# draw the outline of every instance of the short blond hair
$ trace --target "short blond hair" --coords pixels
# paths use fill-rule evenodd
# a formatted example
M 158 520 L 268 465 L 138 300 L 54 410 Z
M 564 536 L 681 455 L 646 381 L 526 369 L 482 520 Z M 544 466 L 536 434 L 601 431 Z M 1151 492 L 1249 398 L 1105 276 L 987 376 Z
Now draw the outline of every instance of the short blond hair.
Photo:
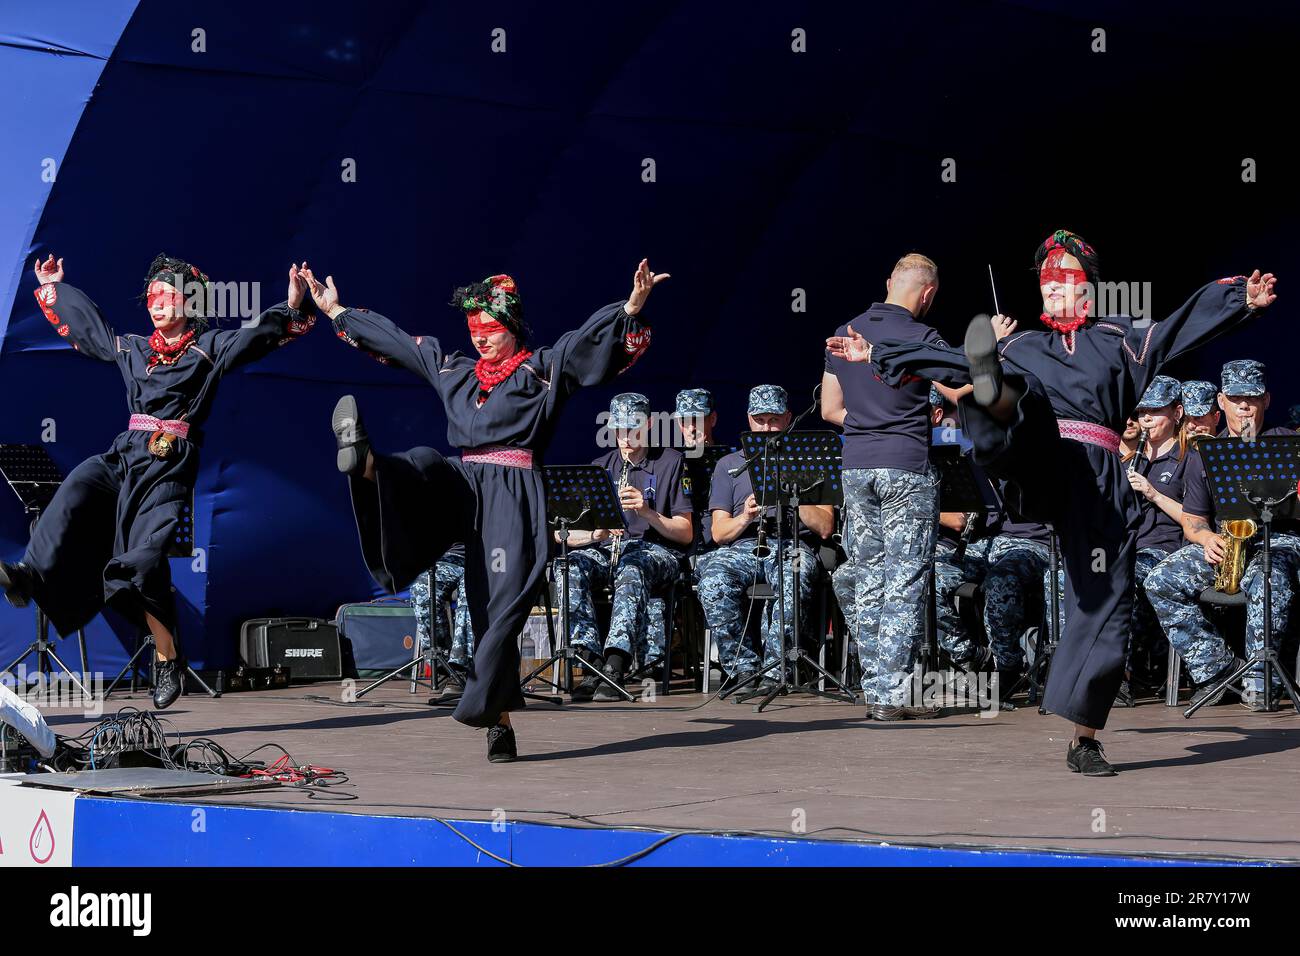
M 921 253 L 908 253 L 898 260 L 891 274 L 891 279 L 896 279 L 904 277 L 917 284 L 922 286 L 938 284 L 938 273 L 937 266 L 933 260 Z

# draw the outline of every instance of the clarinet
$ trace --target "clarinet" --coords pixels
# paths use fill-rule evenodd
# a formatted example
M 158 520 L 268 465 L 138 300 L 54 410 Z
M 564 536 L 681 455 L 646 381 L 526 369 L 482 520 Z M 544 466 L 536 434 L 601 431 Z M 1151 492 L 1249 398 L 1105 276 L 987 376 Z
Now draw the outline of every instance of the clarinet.
M 1128 472 L 1132 473 L 1137 471 L 1139 458 L 1143 456 L 1143 450 L 1146 445 L 1149 431 L 1145 428 L 1141 428 L 1139 433 L 1137 446 L 1135 451 L 1128 464 Z
M 611 549 L 610 572 L 612 580 L 617 571 L 624 534 L 615 534 Z M 623 460 L 620 476 L 617 485 L 617 491 L 620 495 L 623 490 L 628 487 L 628 477 L 630 466 L 630 461 L 626 456 Z

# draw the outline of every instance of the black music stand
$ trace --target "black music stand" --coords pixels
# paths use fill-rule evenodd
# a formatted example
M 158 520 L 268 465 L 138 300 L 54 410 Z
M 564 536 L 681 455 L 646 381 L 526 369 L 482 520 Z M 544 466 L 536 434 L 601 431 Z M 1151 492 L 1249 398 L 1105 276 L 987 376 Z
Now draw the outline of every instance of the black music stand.
M 987 514 L 988 503 L 980 489 L 972 465 L 971 455 L 963 452 L 958 444 L 932 445 L 929 458 L 939 472 L 939 506 L 941 512 L 961 512 L 967 516 L 969 534 L 964 534 L 953 553 L 953 560 L 959 567 L 974 531 L 974 522 L 979 521 Z M 932 551 L 927 586 L 926 638 L 920 651 L 923 674 L 929 673 L 930 664 L 938 658 L 937 600 L 935 566 L 935 555 Z
M 44 447 L 37 445 L 0 445 L 0 473 L 18 497 L 30 519 L 29 529 L 34 532 L 37 522 L 63 481 L 61 472 Z M 50 626 L 48 618 L 42 609 L 33 601 L 35 613 L 36 638 L 4 671 L 11 674 L 19 663 L 33 653 L 37 655 L 37 674 L 49 674 L 51 659 L 68 675 L 87 699 L 94 699 L 92 695 L 73 671 L 62 660 L 55 651 L 49 637 Z M 77 632 L 83 679 L 87 673 L 87 654 L 84 630 L 79 628 Z
M 1235 438 L 1207 439 L 1200 441 L 1199 450 L 1211 488 L 1216 518 L 1220 520 L 1253 519 L 1263 529 L 1262 548 L 1264 595 L 1264 622 L 1261 650 L 1217 684 L 1198 702 L 1189 707 L 1183 714 L 1187 719 L 1257 665 L 1262 665 L 1265 708 L 1270 711 L 1276 710 L 1278 703 L 1272 695 L 1272 678 L 1275 673 L 1288 692 L 1296 711 L 1300 714 L 1300 696 L 1292 679 L 1282 665 L 1272 642 L 1271 596 L 1271 524 L 1277 517 L 1296 518 L 1300 513 L 1297 503 L 1297 480 L 1300 475 L 1300 435 L 1261 436 L 1250 442 Z
M 599 465 L 572 465 L 568 466 L 544 466 L 543 471 L 546 499 L 548 526 L 555 528 L 559 541 L 559 554 L 554 558 L 553 567 L 558 573 L 560 616 L 559 636 L 553 647 L 553 654 L 522 679 L 521 684 L 526 685 L 536 676 L 559 692 L 572 694 L 573 688 L 573 666 L 579 652 L 569 644 L 569 589 L 568 538 L 571 530 L 626 529 L 622 508 L 609 472 Z M 634 695 L 580 657 L 579 662 L 629 702 L 635 702 Z M 560 704 L 563 698 L 525 693 L 525 697 Z M 539 676 L 548 668 L 559 669 L 562 664 L 563 674 L 555 673 L 551 679 Z
M 800 646 L 799 588 L 802 562 L 796 561 L 792 570 L 795 608 L 786 610 L 784 582 L 786 547 L 797 545 L 800 530 L 799 507 L 803 504 L 843 504 L 842 474 L 842 443 L 839 433 L 828 431 L 796 432 L 792 430 L 811 408 L 793 419 L 787 428 L 779 432 L 744 432 L 740 435 L 746 462 L 734 473 L 738 475 L 749 470 L 756 500 L 761 508 L 776 507 L 776 560 L 778 587 L 775 596 L 780 626 L 780 659 L 758 670 L 731 689 L 738 703 L 760 697 L 764 698 L 753 709 L 761 713 L 776 697 L 798 692 L 852 704 L 857 697 Z M 802 662 L 821 678 L 796 685 L 798 664 Z M 776 684 L 768 690 L 759 689 L 756 684 L 773 669 L 779 670 Z M 789 539 L 783 531 L 787 509 L 792 516 Z M 787 620 L 796 639 L 788 647 L 785 634 Z M 839 689 L 838 693 L 822 690 L 826 680 Z M 755 689 L 741 695 L 740 688 L 755 683 Z

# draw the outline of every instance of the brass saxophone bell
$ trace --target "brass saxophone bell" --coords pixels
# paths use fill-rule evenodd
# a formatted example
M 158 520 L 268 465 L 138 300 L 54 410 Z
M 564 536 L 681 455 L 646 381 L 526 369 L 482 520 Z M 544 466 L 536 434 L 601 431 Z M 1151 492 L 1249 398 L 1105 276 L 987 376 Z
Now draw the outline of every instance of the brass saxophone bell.
M 1225 552 L 1216 572 L 1214 586 L 1216 591 L 1226 594 L 1235 594 L 1239 592 L 1245 569 L 1249 542 L 1257 534 L 1258 526 L 1253 519 L 1237 519 L 1223 522 L 1221 532 L 1225 547 Z

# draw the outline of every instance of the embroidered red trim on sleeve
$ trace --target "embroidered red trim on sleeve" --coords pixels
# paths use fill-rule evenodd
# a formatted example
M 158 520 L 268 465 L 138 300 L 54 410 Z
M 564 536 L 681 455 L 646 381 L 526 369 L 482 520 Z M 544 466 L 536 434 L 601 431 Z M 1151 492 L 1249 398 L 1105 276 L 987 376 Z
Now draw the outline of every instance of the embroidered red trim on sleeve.
M 61 324 L 61 320 L 52 307 L 57 303 L 57 287 L 52 283 L 47 283 L 40 286 L 34 293 L 37 301 L 44 315 L 50 323 L 57 326 Z M 66 330 L 59 333 L 66 336 Z

